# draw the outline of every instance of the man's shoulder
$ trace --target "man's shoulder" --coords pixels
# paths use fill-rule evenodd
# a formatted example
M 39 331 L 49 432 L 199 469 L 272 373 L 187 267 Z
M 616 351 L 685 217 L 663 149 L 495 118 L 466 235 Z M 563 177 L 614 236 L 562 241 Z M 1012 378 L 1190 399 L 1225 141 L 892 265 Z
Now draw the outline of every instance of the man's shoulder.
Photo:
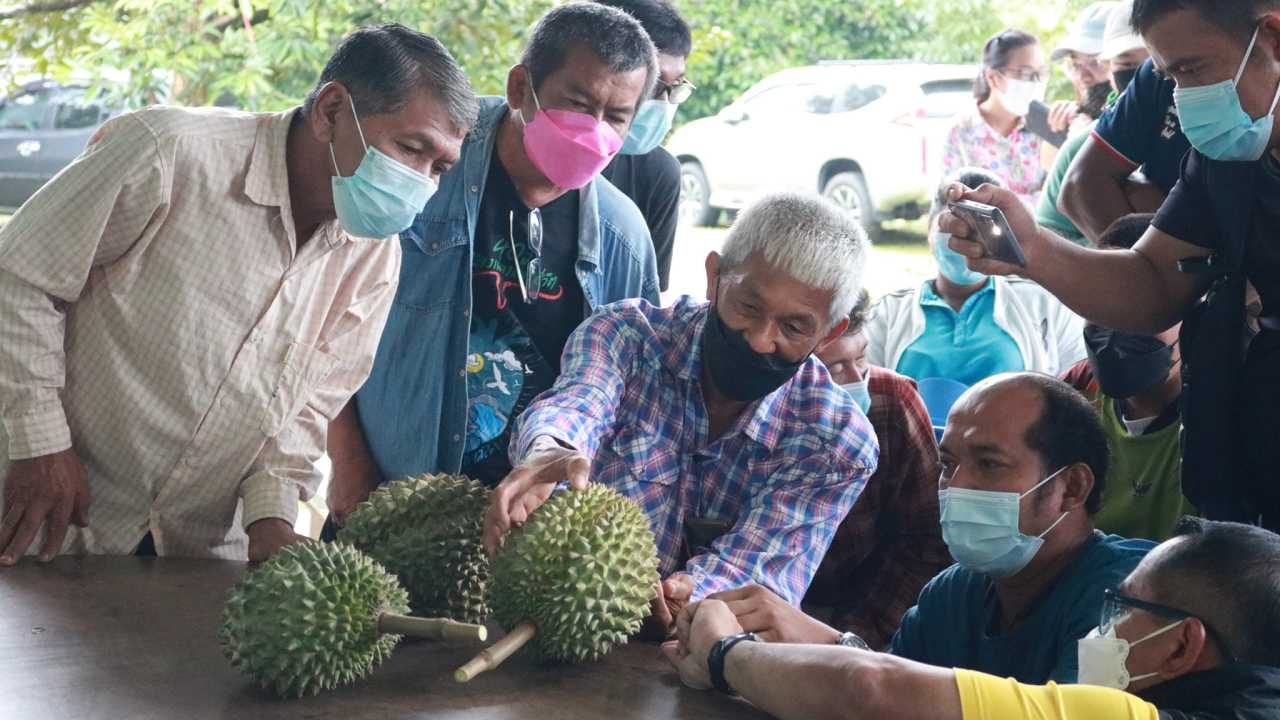
M 131 120 L 145 126 L 160 143 L 196 136 L 203 140 L 242 140 L 250 144 L 256 139 L 260 126 L 277 122 L 287 122 L 293 111 L 282 113 L 252 113 L 219 107 L 189 108 L 165 106 L 153 106 L 124 115 L 114 121 Z
M 911 307 L 919 302 L 920 285 L 916 285 L 902 288 L 886 294 L 881 297 L 871 306 L 870 313 L 874 316 L 887 316 L 894 315 L 903 311 L 903 309 Z
M 1095 531 L 1081 555 L 1074 565 L 1076 574 L 1085 584 L 1100 583 L 1104 582 L 1114 585 L 1127 576 L 1156 544 L 1150 540 L 1126 538 Z
M 598 308 L 589 321 L 598 326 L 606 325 L 619 330 L 634 328 L 644 334 L 654 336 L 682 336 L 692 332 L 701 316 L 705 313 L 706 303 L 684 295 L 669 306 L 656 306 L 641 298 L 632 298 L 609 303 Z

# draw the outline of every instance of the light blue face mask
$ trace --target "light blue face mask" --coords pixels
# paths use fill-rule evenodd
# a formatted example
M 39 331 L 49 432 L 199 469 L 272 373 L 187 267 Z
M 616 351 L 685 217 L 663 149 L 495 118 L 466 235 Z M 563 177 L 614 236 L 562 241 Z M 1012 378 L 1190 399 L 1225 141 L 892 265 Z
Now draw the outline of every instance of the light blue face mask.
M 960 286 L 971 286 L 985 281 L 988 277 L 982 273 L 969 269 L 966 264 L 966 258 L 949 247 L 948 243 L 951 237 L 949 233 L 933 232 L 931 236 L 932 254 L 942 275 L 951 282 Z
M 1063 513 L 1051 526 L 1038 536 L 1029 536 L 1022 533 L 1019 524 L 1021 500 L 1041 488 L 1067 469 L 1065 466 L 1025 493 L 985 491 L 957 488 L 948 488 L 938 491 L 943 538 L 956 562 L 966 569 L 996 578 L 1010 577 L 1023 570 L 1043 545 L 1043 538 L 1070 513 Z
M 845 384 L 841 386 L 846 392 L 852 396 L 855 401 L 862 410 L 864 414 L 868 413 L 872 403 L 872 399 L 868 387 L 869 380 L 865 379 L 860 382 Z
M 335 174 L 331 182 L 334 206 L 338 220 L 345 231 L 352 235 L 369 238 L 384 239 L 407 228 L 437 189 L 432 179 L 396 161 L 365 142 L 353 101 L 348 94 L 360 139 L 365 149 L 365 155 L 352 176 L 344 177 L 340 176 L 331 140 L 329 147 Z
M 1246 68 L 1260 30 L 1260 24 L 1256 29 L 1234 78 L 1210 85 L 1185 88 L 1175 87 L 1174 98 L 1182 130 L 1192 146 L 1209 158 L 1222 161 L 1255 161 L 1261 158 L 1269 145 L 1274 123 L 1274 113 L 1280 97 L 1280 83 L 1267 114 L 1255 120 L 1243 108 L 1240 102 L 1237 86 Z
M 643 103 L 636 114 L 624 143 L 619 152 L 625 155 L 641 155 L 646 154 L 658 147 L 671 128 L 678 106 L 665 100 L 651 99 Z

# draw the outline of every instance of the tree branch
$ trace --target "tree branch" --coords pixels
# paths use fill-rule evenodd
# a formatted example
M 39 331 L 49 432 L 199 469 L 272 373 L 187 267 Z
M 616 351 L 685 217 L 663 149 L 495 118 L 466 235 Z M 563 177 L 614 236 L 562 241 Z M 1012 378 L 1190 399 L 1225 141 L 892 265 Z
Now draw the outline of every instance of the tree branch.
M 45 2 L 34 2 L 27 5 L 0 8 L 0 20 L 7 20 L 31 15 L 52 13 L 75 9 L 93 4 L 102 0 L 52 0 Z

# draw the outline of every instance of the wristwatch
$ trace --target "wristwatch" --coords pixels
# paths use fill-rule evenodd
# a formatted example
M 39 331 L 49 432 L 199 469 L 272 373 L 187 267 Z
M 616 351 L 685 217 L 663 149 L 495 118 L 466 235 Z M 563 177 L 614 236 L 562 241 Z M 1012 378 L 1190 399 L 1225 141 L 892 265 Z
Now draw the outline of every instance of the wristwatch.
M 726 636 L 715 643 L 708 654 L 708 667 L 711 681 L 713 686 L 717 691 L 729 695 L 735 695 L 734 691 L 729 687 L 724 674 L 725 659 L 728 653 L 734 646 L 743 641 L 750 641 L 754 642 L 760 640 L 755 633 L 744 633 Z
M 836 640 L 834 644 L 863 650 L 871 650 L 870 646 L 859 636 L 852 632 L 842 632 Z

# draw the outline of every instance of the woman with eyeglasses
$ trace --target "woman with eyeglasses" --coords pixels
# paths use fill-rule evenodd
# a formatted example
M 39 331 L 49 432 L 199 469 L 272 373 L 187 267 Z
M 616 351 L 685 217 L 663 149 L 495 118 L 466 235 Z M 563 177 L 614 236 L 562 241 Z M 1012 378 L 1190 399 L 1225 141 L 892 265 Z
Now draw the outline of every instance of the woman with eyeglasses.
M 948 175 L 962 167 L 977 167 L 994 173 L 1030 207 L 1035 208 L 1046 174 L 1041 153 L 1042 140 L 1025 128 L 1024 120 L 1033 101 L 1045 99 L 1047 72 L 1044 54 L 1036 37 L 1020 30 L 1008 29 L 990 38 L 984 46 L 982 66 L 974 85 L 975 107 L 959 116 L 949 133 L 944 147 L 943 174 Z

